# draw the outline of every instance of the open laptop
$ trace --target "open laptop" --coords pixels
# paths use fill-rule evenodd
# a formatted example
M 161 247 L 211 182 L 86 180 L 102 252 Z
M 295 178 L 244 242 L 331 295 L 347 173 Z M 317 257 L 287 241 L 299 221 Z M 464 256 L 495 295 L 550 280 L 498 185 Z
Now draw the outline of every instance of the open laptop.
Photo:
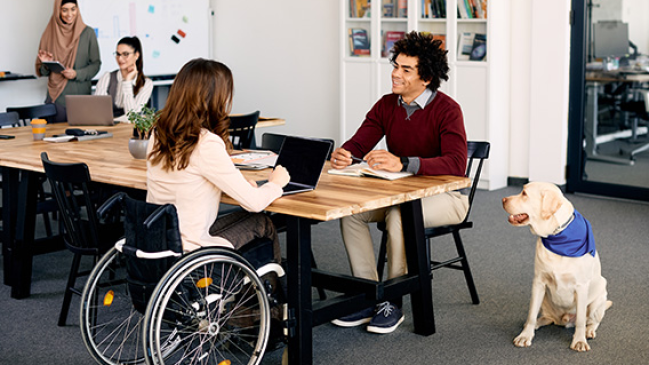
M 66 101 L 67 121 L 70 126 L 110 126 L 114 125 L 113 110 L 112 99 L 110 95 L 66 95 Z
M 321 173 L 330 151 L 333 146 L 331 142 L 321 140 L 290 136 L 286 136 L 279 152 L 275 166 L 280 165 L 286 168 L 291 177 L 290 181 L 283 189 L 283 196 L 303 192 L 310 191 L 315 189 L 320 178 Z M 258 181 L 259 186 L 268 181 Z

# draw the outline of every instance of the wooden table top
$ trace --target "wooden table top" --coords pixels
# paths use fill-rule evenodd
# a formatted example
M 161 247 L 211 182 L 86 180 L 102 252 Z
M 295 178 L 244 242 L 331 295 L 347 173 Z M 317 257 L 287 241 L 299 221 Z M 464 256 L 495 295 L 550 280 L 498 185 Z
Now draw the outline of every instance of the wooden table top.
M 325 221 L 421 198 L 470 186 L 471 182 L 469 178 L 450 176 L 413 176 L 393 181 L 364 177 L 355 177 L 332 175 L 325 173 L 329 166 L 327 162 L 318 186 L 314 191 L 287 196 L 276 200 L 266 210 L 274 212 Z M 0 165 L 30 171 L 43 172 L 40 156 L 41 152 L 46 151 L 52 161 L 69 163 L 84 162 L 88 165 L 93 181 L 132 188 L 146 190 L 146 161 L 134 159 L 128 152 L 128 141 L 132 133 L 132 126 L 128 124 L 119 124 L 111 127 L 100 127 L 99 129 L 111 132 L 114 137 L 81 142 L 54 143 L 41 141 L 33 141 L 30 127 L 3 129 L 0 134 L 15 135 L 16 139 L 0 140 Z M 47 128 L 47 136 L 63 133 L 68 126 L 64 124 L 49 124 Z M 267 178 L 269 170 L 243 172 L 248 178 L 257 179 Z M 236 204 L 234 200 L 224 194 L 223 203 Z

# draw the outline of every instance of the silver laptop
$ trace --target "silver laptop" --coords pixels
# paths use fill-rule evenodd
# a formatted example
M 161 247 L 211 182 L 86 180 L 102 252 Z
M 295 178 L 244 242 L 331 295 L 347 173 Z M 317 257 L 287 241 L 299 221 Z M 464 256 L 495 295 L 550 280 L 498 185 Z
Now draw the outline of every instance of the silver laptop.
M 70 126 L 111 126 L 115 124 L 113 116 L 113 110 L 112 99 L 110 95 L 66 95 L 66 101 L 67 121 Z
M 303 192 L 315 190 L 324 166 L 332 147 L 332 143 L 328 141 L 298 137 L 286 136 L 279 152 L 276 164 L 285 167 L 290 175 L 290 181 L 283 189 L 283 196 Z M 265 180 L 256 182 L 260 185 L 268 181 Z

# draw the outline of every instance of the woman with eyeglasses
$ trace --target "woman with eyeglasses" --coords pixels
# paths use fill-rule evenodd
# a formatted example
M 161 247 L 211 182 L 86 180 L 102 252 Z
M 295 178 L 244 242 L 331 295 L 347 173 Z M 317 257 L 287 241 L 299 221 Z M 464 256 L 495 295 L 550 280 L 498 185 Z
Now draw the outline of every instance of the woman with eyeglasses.
M 49 22 L 44 31 L 41 38 L 35 66 L 37 76 L 48 76 L 48 90 L 45 103 L 54 103 L 58 113 L 51 122 L 62 122 L 67 120 L 65 105 L 65 95 L 89 95 L 91 91 L 91 80 L 100 69 L 101 61 L 97 38 L 94 30 L 83 22 L 76 0 L 54 0 L 54 10 Z M 60 71 L 43 63 L 51 61 L 57 61 L 65 68 Z
M 114 54 L 119 68 L 111 72 L 105 73 L 99 80 L 96 86 L 95 95 L 111 95 L 113 102 L 113 113 L 116 118 L 121 121 L 127 121 L 126 114 L 131 111 L 139 112 L 148 101 L 152 94 L 153 84 L 152 80 L 146 77 L 143 72 L 143 63 L 142 46 L 140 40 L 135 36 L 131 37 L 124 37 L 118 42 L 116 50 Z

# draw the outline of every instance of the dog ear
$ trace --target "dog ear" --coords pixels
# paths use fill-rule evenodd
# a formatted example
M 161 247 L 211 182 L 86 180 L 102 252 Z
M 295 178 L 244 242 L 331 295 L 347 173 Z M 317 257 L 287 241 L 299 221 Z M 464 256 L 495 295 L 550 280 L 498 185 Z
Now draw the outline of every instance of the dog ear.
M 553 214 L 557 212 L 561 205 L 561 199 L 560 195 L 556 192 L 552 190 L 546 190 L 542 192 L 542 196 L 541 217 L 543 220 L 547 220 L 551 218 Z

